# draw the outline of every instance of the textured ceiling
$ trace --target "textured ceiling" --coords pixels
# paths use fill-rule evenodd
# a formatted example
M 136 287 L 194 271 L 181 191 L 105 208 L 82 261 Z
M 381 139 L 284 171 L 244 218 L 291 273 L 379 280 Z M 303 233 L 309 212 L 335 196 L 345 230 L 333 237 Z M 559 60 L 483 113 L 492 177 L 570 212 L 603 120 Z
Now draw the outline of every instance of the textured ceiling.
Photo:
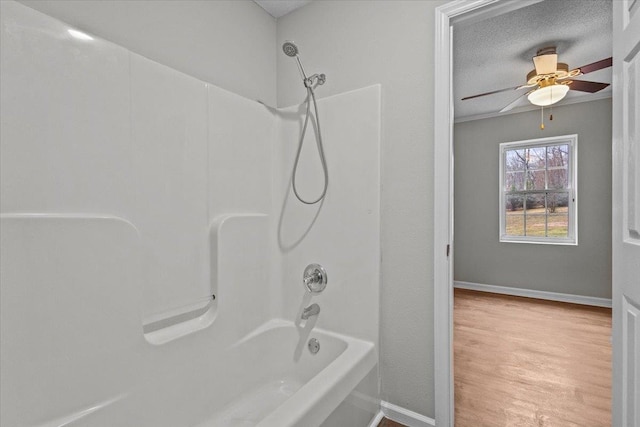
M 456 121 L 496 113 L 524 93 L 526 89 L 505 92 L 465 101 L 459 100 L 463 97 L 524 84 L 527 73 L 534 69 L 532 58 L 538 49 L 547 46 L 556 46 L 559 60 L 567 64 L 572 69 L 612 56 L 612 0 L 548 0 L 475 23 L 453 25 L 453 53 L 454 109 Z M 609 87 L 593 95 L 571 90 L 563 101 L 555 105 L 600 98 L 611 91 Z M 583 80 L 611 83 L 611 67 L 577 78 Z M 532 107 L 524 96 L 513 111 L 520 111 Z
M 311 2 L 313 0 L 253 0 L 276 19 L 287 14 L 298 8 L 299 8 Z

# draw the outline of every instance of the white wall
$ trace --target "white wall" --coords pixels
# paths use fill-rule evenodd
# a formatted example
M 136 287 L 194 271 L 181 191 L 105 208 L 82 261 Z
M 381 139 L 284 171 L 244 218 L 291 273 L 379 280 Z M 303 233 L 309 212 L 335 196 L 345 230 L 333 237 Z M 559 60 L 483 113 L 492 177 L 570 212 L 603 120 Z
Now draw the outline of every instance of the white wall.
M 260 100 L 269 105 L 275 106 L 276 100 L 275 80 L 276 76 L 275 53 L 276 20 L 252 1 L 220 0 L 213 1 L 199 0 L 165 1 L 127 0 L 21 0 L 22 3 L 78 28 L 113 42 L 143 56 L 200 79 L 254 100 Z
M 294 40 L 300 49 L 300 55 L 307 73 L 326 73 L 328 82 L 317 90 L 320 97 L 379 83 L 382 89 L 382 142 L 381 245 L 382 251 L 381 278 L 381 390 L 383 399 L 430 417 L 434 416 L 433 365 L 432 173 L 433 83 L 434 9 L 445 2 L 431 1 L 316 1 L 278 20 L 278 49 L 284 40 Z M 292 59 L 280 53 L 277 60 L 278 106 L 300 104 L 305 94 L 295 63 Z
M 553 107 L 554 121 L 549 121 L 547 112 L 544 132 L 539 129 L 540 111 L 532 111 L 455 124 L 454 132 L 455 168 L 455 280 L 485 284 L 604 298 L 611 298 L 611 99 Z M 499 242 L 498 167 L 499 143 L 569 134 L 578 134 L 578 246 L 522 244 Z

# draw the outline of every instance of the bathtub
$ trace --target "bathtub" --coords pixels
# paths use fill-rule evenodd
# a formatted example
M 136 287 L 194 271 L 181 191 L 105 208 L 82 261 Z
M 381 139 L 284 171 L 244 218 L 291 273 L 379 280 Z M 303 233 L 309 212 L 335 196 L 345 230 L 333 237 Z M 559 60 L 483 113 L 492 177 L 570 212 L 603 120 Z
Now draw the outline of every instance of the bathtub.
M 271 320 L 236 343 L 214 354 L 195 357 L 186 364 L 148 368 L 133 389 L 113 396 L 72 413 L 37 425 L 41 427 L 104 427 L 108 426 L 157 427 L 318 427 L 347 397 L 378 362 L 374 343 L 314 328 L 307 336 L 291 322 L 280 320 Z M 307 344 L 312 337 L 320 342 L 320 350 L 314 355 L 309 350 Z
M 237 383 L 225 402 L 221 401 L 213 415 L 196 426 L 198 427 L 239 426 L 273 427 L 298 426 L 310 427 L 319 425 L 337 407 L 376 364 L 375 350 L 373 343 L 321 330 L 314 330 L 307 336 L 301 335 L 302 330 L 285 321 L 274 321 L 253 333 L 231 349 L 230 354 L 246 367 L 246 375 L 228 379 Z M 320 350 L 314 355 L 307 347 L 308 340 L 316 338 L 320 344 Z M 250 361 L 252 353 L 260 355 L 259 360 Z

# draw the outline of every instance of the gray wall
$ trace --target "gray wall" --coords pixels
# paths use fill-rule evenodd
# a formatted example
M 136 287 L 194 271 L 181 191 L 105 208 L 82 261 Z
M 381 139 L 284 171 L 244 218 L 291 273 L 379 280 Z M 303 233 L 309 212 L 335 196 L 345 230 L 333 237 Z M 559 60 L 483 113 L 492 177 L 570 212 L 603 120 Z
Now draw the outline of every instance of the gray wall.
M 546 112 L 545 131 L 539 130 L 540 110 L 456 124 L 454 130 L 455 172 L 455 280 L 511 287 L 606 298 L 611 298 L 611 99 L 595 101 L 553 108 L 554 121 L 549 121 Z M 578 246 L 570 246 L 506 243 L 499 243 L 498 191 L 499 143 L 567 134 L 578 134 Z
M 285 40 L 294 40 L 298 44 L 302 61 L 308 73 L 327 73 L 327 83 L 316 91 L 322 97 L 378 83 L 382 85 L 382 181 L 381 212 L 382 281 L 381 298 L 381 391 L 383 399 L 427 416 L 434 417 L 433 352 L 433 266 L 432 233 L 433 91 L 434 9 L 445 2 L 429 1 L 316 1 L 278 20 L 278 47 Z M 279 54 L 277 59 L 278 105 L 285 106 L 300 103 L 305 95 L 295 64 L 291 58 Z
M 113 42 L 148 58 L 251 99 L 260 100 L 273 107 L 276 103 L 276 80 L 275 49 L 276 21 L 259 6 L 252 1 L 195 1 L 191 0 L 175 1 L 117 0 L 20 0 L 26 5 L 69 24 Z

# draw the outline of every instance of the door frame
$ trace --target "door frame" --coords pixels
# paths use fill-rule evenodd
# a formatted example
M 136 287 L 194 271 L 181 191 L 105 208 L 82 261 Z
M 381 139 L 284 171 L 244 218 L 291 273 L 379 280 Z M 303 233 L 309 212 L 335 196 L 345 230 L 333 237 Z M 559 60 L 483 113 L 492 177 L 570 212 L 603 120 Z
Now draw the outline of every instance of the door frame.
M 469 24 L 534 4 L 544 0 L 456 0 L 435 8 L 434 92 L 434 228 L 433 232 L 434 264 L 433 284 L 434 288 L 434 369 L 435 399 L 435 424 L 440 427 L 453 427 L 454 420 L 453 331 L 453 240 L 454 234 L 453 201 L 454 194 L 453 163 L 453 106 L 452 73 L 452 25 L 463 23 Z

